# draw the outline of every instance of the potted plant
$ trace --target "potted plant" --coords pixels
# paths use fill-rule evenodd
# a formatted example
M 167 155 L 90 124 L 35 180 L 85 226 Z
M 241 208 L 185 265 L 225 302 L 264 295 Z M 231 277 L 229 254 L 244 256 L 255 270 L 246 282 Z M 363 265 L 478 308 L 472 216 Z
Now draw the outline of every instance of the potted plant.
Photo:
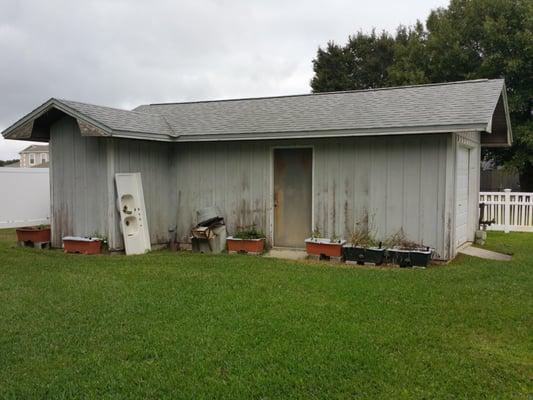
M 344 256 L 347 262 L 355 262 L 359 264 L 369 263 L 377 265 L 381 265 L 383 263 L 385 255 L 385 251 L 372 234 L 374 228 L 373 219 L 373 215 L 369 215 L 365 210 L 362 220 L 356 223 L 356 225 L 350 237 L 350 243 L 343 246 Z
M 322 237 L 318 229 L 314 230 L 311 238 L 305 239 L 307 255 L 322 257 L 332 257 L 340 259 L 343 255 L 343 245 L 347 242 L 339 238 L 334 235 L 330 238 L 326 238 Z
M 50 242 L 51 238 L 51 231 L 49 225 L 40 225 L 38 226 L 34 226 L 18 228 L 16 230 L 17 240 L 21 243 L 29 242 L 36 243 L 45 243 Z
M 78 253 L 87 255 L 96 254 L 100 254 L 102 251 L 102 245 L 103 241 L 101 238 L 93 237 L 65 236 L 67 237 L 63 237 L 63 245 L 65 253 Z
M 227 238 L 228 253 L 245 253 L 257 255 L 262 254 L 265 248 L 265 236 L 263 232 L 257 230 L 255 225 L 247 227 L 238 227 L 236 234 Z
M 428 246 L 424 246 L 407 239 L 402 228 L 397 233 L 393 235 L 386 241 L 387 249 L 387 257 L 390 263 L 398 264 L 401 267 L 423 266 L 423 267 L 427 266 L 431 258 L 432 251 Z
M 354 230 L 351 234 L 350 238 L 350 242 L 343 246 L 343 252 L 345 259 L 347 263 L 356 263 L 360 265 L 365 264 L 366 254 L 366 250 L 374 245 L 375 241 L 371 235 L 367 228 L 359 228 Z

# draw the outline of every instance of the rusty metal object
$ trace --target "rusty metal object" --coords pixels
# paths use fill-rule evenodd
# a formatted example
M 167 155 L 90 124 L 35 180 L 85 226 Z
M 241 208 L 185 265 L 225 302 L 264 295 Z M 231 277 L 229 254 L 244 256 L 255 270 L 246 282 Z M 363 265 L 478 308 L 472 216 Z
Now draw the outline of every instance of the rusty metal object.
M 219 253 L 225 250 L 226 244 L 226 237 L 227 233 L 224 219 L 219 214 L 218 208 L 214 207 L 208 207 L 197 211 L 198 224 L 192 228 L 190 238 L 192 246 L 192 250 L 195 252 L 210 253 Z
M 312 148 L 282 148 L 274 150 L 274 246 L 301 248 L 305 245 L 304 240 L 309 237 L 312 229 Z

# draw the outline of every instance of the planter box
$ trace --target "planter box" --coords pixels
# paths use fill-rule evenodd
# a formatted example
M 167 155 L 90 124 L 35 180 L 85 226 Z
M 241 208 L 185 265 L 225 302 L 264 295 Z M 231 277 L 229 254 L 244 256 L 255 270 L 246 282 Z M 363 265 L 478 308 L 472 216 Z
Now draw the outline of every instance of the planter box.
M 45 243 L 50 242 L 51 238 L 51 232 L 49 227 L 41 229 L 37 227 L 25 227 L 16 229 L 17 239 L 20 242 Z
M 344 257 L 347 262 L 355 262 L 360 265 L 364 264 L 366 260 L 366 248 L 357 246 L 349 245 L 344 245 L 342 250 L 343 250 Z
M 385 256 L 385 249 L 374 247 L 365 248 L 363 247 L 348 245 L 344 245 L 343 250 L 344 256 L 346 261 L 356 262 L 361 265 L 365 263 L 380 265 L 384 262 Z
M 426 248 L 428 249 L 409 249 L 411 250 L 403 249 L 389 249 L 387 250 L 389 262 L 397 264 L 401 267 L 423 266 L 427 266 L 431 258 L 432 253 L 432 249 Z
M 413 266 L 421 266 L 426 267 L 429 263 L 431 259 L 432 254 L 432 250 L 428 248 L 427 249 L 411 250 L 410 254 L 411 260 Z
M 265 246 L 265 238 L 257 239 L 242 239 L 236 238 L 229 236 L 227 240 L 228 253 L 245 253 L 257 255 L 262 254 L 264 250 Z
M 376 265 L 382 265 L 385 259 L 385 249 L 381 248 L 373 247 L 371 247 L 366 249 L 365 254 L 365 262 L 370 263 L 372 263 Z
M 305 240 L 306 246 L 306 250 L 309 255 L 330 257 L 341 258 L 343 254 L 343 245 L 347 242 L 344 240 L 337 242 L 333 242 L 329 239 L 316 238 L 318 239 L 309 238 Z
M 396 264 L 403 268 L 412 266 L 410 258 L 410 250 L 394 249 L 387 249 L 387 256 L 388 262 L 392 264 Z
M 77 253 L 89 255 L 92 254 L 101 254 L 101 240 L 98 238 L 92 238 L 74 237 L 70 236 L 68 237 L 64 237 L 63 239 L 64 253 Z

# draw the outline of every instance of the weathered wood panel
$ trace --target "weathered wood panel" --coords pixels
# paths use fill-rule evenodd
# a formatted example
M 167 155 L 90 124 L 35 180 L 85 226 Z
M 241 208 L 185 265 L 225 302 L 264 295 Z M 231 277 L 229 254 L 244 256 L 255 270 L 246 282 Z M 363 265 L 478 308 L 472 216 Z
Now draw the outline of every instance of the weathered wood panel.
M 107 236 L 107 217 L 104 211 L 108 200 L 106 165 L 106 144 L 105 139 L 81 136 L 77 123 L 73 118 L 64 117 L 51 126 L 50 145 L 51 214 L 52 222 L 52 245 L 59 248 L 62 244 L 62 237 L 68 235 L 79 235 L 86 236 L 90 235 Z
M 118 172 L 141 172 L 150 233 L 152 243 L 167 243 L 168 229 L 176 224 L 179 241 L 188 242 L 191 227 L 196 224 L 196 209 L 217 204 L 226 220 L 229 230 L 232 234 L 237 226 L 254 224 L 272 239 L 272 152 L 274 147 L 293 146 L 313 146 L 313 224 L 325 236 L 348 236 L 357 225 L 368 221 L 378 239 L 384 239 L 402 228 L 410 239 L 436 248 L 440 258 L 448 258 L 452 252 L 453 200 L 455 141 L 452 135 L 417 135 L 398 137 L 371 137 L 278 141 L 183 143 L 175 144 L 111 138 L 82 137 L 73 118 L 64 118 L 52 126 L 51 149 L 53 159 L 51 169 L 53 234 L 54 246 L 60 246 L 62 236 L 69 234 L 84 235 L 98 234 L 109 237 L 111 248 L 122 248 L 122 240 L 118 227 L 114 174 Z M 474 147 L 478 145 L 475 138 L 466 137 Z M 472 155 L 479 160 L 479 147 Z M 476 219 L 472 216 L 472 228 Z
M 169 237 L 169 229 L 176 225 L 176 191 L 172 184 L 175 180 L 175 172 L 172 168 L 172 144 L 166 143 L 137 140 L 119 139 L 112 139 L 112 149 L 113 155 L 112 174 L 119 173 L 137 172 L 141 173 L 151 244 L 168 243 Z M 122 234 L 116 233 L 113 248 L 123 248 Z M 115 207 L 114 217 L 115 221 L 115 229 L 118 229 L 119 221 L 119 214 Z M 116 188 L 113 187 L 113 201 L 116 205 Z
M 177 145 L 175 163 L 177 174 L 176 184 L 177 190 L 177 204 L 178 238 L 182 241 L 188 241 L 190 230 L 196 223 L 196 210 L 213 205 L 218 206 L 227 223 L 230 232 L 234 232 L 237 226 L 256 224 L 258 228 L 266 231 L 270 221 L 270 178 L 271 174 L 270 155 L 270 147 L 264 142 L 249 143 L 241 142 L 218 142 L 216 143 L 187 143 Z
M 479 133 L 473 132 L 456 133 L 456 152 L 455 156 L 457 157 L 457 147 L 460 146 L 466 147 L 470 149 L 469 172 L 470 181 L 469 182 L 469 194 L 468 217 L 467 240 L 471 242 L 474 241 L 475 230 L 478 229 L 479 209 L 478 197 L 480 190 L 481 151 L 481 137 Z M 452 251 L 452 256 L 455 256 L 455 247 Z
M 272 148 L 282 146 L 312 146 L 314 150 L 313 195 L 313 224 L 324 236 L 349 236 L 354 227 L 368 219 L 378 238 L 384 239 L 402 229 L 410 239 L 436 248 L 441 257 L 446 257 L 444 231 L 446 158 L 449 135 L 415 135 L 400 137 L 376 137 L 254 142 L 188 143 L 176 145 L 178 236 L 180 240 L 187 241 L 191 227 L 196 223 L 195 212 L 200 207 L 217 205 L 226 219 L 230 233 L 238 226 L 255 223 L 272 240 Z

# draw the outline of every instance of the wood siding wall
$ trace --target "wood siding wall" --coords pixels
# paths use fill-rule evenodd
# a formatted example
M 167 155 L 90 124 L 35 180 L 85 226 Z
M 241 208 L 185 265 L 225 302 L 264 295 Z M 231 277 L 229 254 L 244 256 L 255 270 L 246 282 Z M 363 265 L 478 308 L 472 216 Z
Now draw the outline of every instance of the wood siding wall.
M 196 143 L 178 144 L 176 153 L 178 221 L 178 239 L 187 242 L 190 229 L 196 222 L 195 210 L 210 205 L 217 205 L 226 219 L 231 234 L 238 225 L 256 224 L 272 240 L 272 148 L 282 146 L 312 146 L 314 150 L 313 205 L 313 224 L 325 235 L 349 236 L 356 223 L 369 219 L 377 237 L 384 238 L 402 229 L 410 239 L 435 247 L 442 258 L 446 258 L 449 251 L 449 242 L 443 234 L 446 218 L 445 195 L 448 149 L 452 147 L 450 135 L 399 136 L 287 141 Z
M 313 225 L 324 234 L 348 237 L 355 225 L 367 216 L 378 238 L 383 239 L 402 228 L 410 239 L 436 248 L 441 259 L 451 257 L 454 200 L 453 196 L 455 143 L 451 134 L 301 140 L 197 143 L 164 143 L 135 140 L 82 137 L 74 119 L 66 117 L 53 125 L 51 131 L 51 149 L 53 160 L 51 167 L 53 236 L 54 246 L 61 246 L 61 236 L 70 234 L 83 235 L 101 234 L 108 237 L 112 248 L 122 248 L 122 240 L 118 226 L 114 174 L 118 172 L 141 172 L 150 233 L 152 243 L 168 243 L 168 229 L 177 224 L 178 241 L 188 242 L 191 227 L 196 223 L 196 209 L 217 204 L 226 220 L 229 230 L 232 234 L 238 225 L 256 224 L 272 240 L 272 153 L 274 147 L 293 146 L 312 146 L 314 153 L 313 180 Z
M 475 132 L 456 133 L 455 148 L 456 150 L 459 145 L 470 149 L 469 171 L 469 196 L 468 219 L 468 233 L 467 237 L 468 241 L 473 242 L 474 240 L 475 232 L 478 228 L 479 212 L 480 172 L 481 174 L 481 135 Z M 454 257 L 457 249 L 453 248 L 450 257 Z M 455 192 L 453 198 L 455 210 Z M 451 235 L 455 236 L 455 228 Z M 455 212 L 454 214 L 454 228 L 455 226 Z M 454 177 L 456 176 L 455 169 L 454 171 Z M 453 243 L 455 243 L 455 238 L 453 238 Z M 453 188 L 453 192 L 455 189 L 455 184 Z
M 141 174 L 151 244 L 168 243 L 169 237 L 169 228 L 174 228 L 176 224 L 176 188 L 170 183 L 175 182 L 175 171 L 172 165 L 172 144 L 167 143 L 124 139 L 109 139 L 109 143 L 112 160 L 109 167 L 114 169 L 111 174 L 114 180 L 114 173 L 140 172 Z M 112 235 L 113 239 L 113 248 L 123 248 L 123 239 L 119 229 L 119 213 L 115 206 L 114 218 L 116 222 L 114 226 L 115 230 Z M 116 189 L 113 185 L 113 194 L 116 199 Z
M 176 225 L 175 188 L 169 183 L 174 181 L 175 171 L 172 167 L 172 144 L 135 140 L 86 137 L 81 136 L 77 123 L 73 118 L 65 117 L 52 125 L 50 142 L 51 152 L 56 154 L 55 159 L 50 165 L 53 232 L 52 236 L 53 246 L 60 247 L 62 237 L 68 235 L 77 235 L 81 236 L 96 235 L 108 237 L 110 248 L 117 249 L 123 248 L 123 240 L 119 230 L 119 216 L 116 206 L 116 191 L 113 174 L 121 172 L 141 172 L 151 240 L 152 244 L 168 242 L 168 228 Z
M 108 219 L 105 210 L 108 203 L 106 153 L 107 143 L 105 139 L 81 136 L 76 122 L 73 118 L 67 117 L 61 119 L 51 126 L 50 145 L 51 161 L 50 165 L 52 236 L 52 246 L 61 248 L 62 242 L 62 237 L 69 235 L 79 235 L 83 236 L 108 234 Z

